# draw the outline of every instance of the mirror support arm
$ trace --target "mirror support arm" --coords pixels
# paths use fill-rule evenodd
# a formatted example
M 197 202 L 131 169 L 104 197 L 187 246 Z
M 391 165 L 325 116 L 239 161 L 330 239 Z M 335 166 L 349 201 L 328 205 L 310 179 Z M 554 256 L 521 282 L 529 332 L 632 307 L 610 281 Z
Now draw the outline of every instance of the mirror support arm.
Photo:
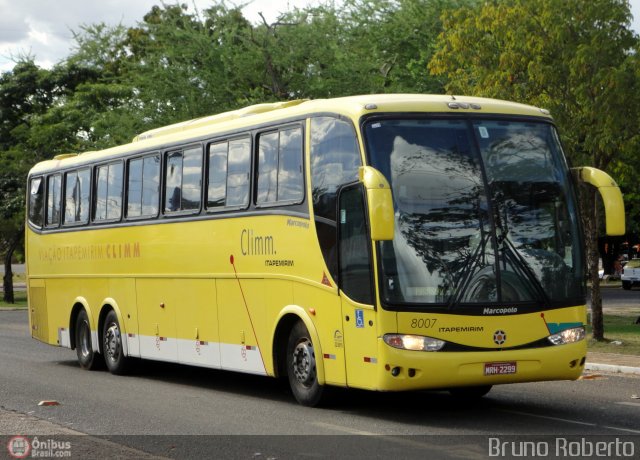
M 612 236 L 624 235 L 626 230 L 625 221 L 624 203 L 620 189 L 614 180 L 606 173 L 598 169 L 591 167 L 578 167 L 571 170 L 577 175 L 578 179 L 595 187 L 601 195 L 606 213 L 606 231 L 607 235 Z

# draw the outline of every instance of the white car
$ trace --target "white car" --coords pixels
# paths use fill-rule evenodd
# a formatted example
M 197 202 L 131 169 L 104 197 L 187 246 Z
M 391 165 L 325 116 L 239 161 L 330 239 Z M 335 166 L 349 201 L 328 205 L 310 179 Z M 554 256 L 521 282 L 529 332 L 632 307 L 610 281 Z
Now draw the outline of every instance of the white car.
M 623 268 L 621 276 L 622 284 L 623 289 L 627 290 L 631 289 L 635 285 L 640 285 L 640 259 L 632 259 Z

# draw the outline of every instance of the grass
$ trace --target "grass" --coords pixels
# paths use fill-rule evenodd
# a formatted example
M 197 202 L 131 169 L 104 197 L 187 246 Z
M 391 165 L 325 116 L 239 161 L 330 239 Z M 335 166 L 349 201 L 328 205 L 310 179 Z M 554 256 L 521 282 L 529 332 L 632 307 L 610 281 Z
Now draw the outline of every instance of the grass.
M 15 302 L 14 304 L 7 303 L 2 299 L 2 295 L 0 293 L 0 310 L 5 309 L 27 309 L 27 296 L 26 291 L 20 291 L 14 290 L 14 294 Z
M 640 324 L 635 324 L 639 317 L 640 313 L 612 314 L 608 313 L 604 315 L 604 323 L 605 341 L 601 342 L 597 342 L 591 338 L 588 339 L 588 350 L 594 352 L 617 353 L 623 354 L 640 355 Z M 590 337 L 591 329 L 588 325 L 587 330 Z

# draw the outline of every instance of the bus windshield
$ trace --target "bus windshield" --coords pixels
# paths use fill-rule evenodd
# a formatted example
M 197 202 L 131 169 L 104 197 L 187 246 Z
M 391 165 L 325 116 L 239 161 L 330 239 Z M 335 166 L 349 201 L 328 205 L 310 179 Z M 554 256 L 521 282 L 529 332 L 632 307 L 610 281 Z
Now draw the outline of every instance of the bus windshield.
M 454 308 L 459 305 L 502 305 L 561 306 L 584 301 L 583 263 L 575 200 L 568 173 L 554 127 L 550 123 L 525 120 L 396 118 L 380 118 L 365 123 L 365 133 L 370 163 L 384 174 L 391 185 L 395 212 L 395 236 L 393 241 L 380 242 L 381 296 L 387 305 L 418 304 L 438 304 Z

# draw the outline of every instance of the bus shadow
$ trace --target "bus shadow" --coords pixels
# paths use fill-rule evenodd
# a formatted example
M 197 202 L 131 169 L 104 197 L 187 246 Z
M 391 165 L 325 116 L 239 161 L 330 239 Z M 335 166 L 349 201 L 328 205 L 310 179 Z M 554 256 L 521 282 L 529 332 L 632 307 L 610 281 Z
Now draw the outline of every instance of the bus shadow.
M 319 408 L 311 409 L 299 406 L 291 392 L 286 378 L 275 378 L 178 364 L 136 359 L 132 361 L 130 372 L 125 376 L 109 376 L 115 379 L 137 379 L 141 381 L 140 388 L 147 388 L 150 381 L 212 391 L 224 395 L 234 395 L 239 397 L 284 403 L 296 407 L 301 411 L 317 410 L 413 425 L 428 425 L 436 428 L 440 426 L 444 429 L 453 425 L 476 430 L 479 422 L 494 423 L 501 416 L 499 410 L 505 408 L 523 411 L 541 407 L 524 402 L 504 401 L 496 388 L 484 398 L 470 399 L 455 397 L 444 391 L 377 392 L 333 387 L 327 387 L 327 396 Z M 80 372 L 88 372 L 79 369 L 76 360 L 57 361 L 59 365 L 76 369 Z M 96 376 L 100 377 L 109 371 L 95 371 Z
M 242 396 L 257 397 L 279 401 L 296 403 L 291 394 L 286 380 L 223 370 L 141 359 L 132 359 L 128 373 L 123 376 L 111 376 L 116 379 L 138 379 L 147 382 L 155 382 L 171 384 L 235 394 Z M 79 368 L 77 361 L 66 360 L 57 362 L 57 364 L 71 368 L 75 368 L 80 372 L 90 372 L 100 375 L 109 374 L 106 368 L 95 371 L 86 371 Z

